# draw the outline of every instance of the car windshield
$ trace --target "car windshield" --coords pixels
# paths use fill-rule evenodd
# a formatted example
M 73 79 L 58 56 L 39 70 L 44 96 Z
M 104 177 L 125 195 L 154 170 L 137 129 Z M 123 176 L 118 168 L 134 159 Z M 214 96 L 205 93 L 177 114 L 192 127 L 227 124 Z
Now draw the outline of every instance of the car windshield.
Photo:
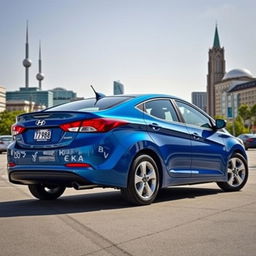
M 132 98 L 133 97 L 125 96 L 108 96 L 110 97 L 105 97 L 98 100 L 97 102 L 95 98 L 90 98 L 83 100 L 68 103 L 49 108 L 44 111 L 76 111 L 93 112 L 108 109 L 115 106 L 120 104 Z

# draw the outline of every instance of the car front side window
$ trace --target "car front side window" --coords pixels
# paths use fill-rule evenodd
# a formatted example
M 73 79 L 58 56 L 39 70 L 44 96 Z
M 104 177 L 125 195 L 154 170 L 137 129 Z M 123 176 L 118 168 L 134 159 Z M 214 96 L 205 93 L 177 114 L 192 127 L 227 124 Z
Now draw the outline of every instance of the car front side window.
M 197 110 L 191 106 L 183 102 L 179 101 L 176 100 L 176 103 L 179 109 L 184 120 L 187 124 L 193 125 L 201 127 L 210 128 L 212 127 L 212 125 L 208 117 L 207 117 Z

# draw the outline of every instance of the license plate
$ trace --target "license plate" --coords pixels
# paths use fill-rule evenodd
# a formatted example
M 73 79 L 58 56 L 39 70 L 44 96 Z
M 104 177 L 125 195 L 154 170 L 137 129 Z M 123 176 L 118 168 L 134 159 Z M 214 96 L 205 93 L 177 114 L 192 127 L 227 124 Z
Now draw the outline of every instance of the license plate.
M 51 130 L 49 129 L 41 129 L 36 131 L 35 130 L 34 136 L 34 140 L 41 141 L 47 141 L 51 139 Z

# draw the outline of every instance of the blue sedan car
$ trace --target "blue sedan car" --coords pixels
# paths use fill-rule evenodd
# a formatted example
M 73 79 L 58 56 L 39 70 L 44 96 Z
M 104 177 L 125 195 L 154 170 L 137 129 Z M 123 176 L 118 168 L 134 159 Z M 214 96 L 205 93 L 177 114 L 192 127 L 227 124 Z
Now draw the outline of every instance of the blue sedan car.
M 17 122 L 11 127 L 15 139 L 8 149 L 8 170 L 10 183 L 27 185 L 31 193 L 37 198 L 43 200 L 49 200 L 56 199 L 63 194 L 66 187 L 72 187 L 76 189 L 83 189 L 97 187 L 111 187 L 120 189 L 123 197 L 135 205 L 143 205 L 153 203 L 158 193 L 159 189 L 171 186 L 211 182 L 216 182 L 223 191 L 238 191 L 246 184 L 248 176 L 248 169 L 246 152 L 240 141 L 231 135 L 224 129 L 226 121 L 213 119 L 197 107 L 181 99 L 166 95 L 146 95 L 125 95 L 90 98 L 57 106 L 38 112 L 23 114 L 17 117 Z

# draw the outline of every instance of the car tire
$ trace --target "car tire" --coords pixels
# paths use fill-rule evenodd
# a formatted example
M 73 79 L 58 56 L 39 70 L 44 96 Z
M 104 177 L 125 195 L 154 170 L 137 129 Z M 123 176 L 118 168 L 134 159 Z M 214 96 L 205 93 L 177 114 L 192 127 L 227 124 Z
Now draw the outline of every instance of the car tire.
M 246 183 L 248 178 L 248 167 L 246 159 L 240 154 L 236 153 L 232 155 L 228 161 L 227 172 L 227 182 L 217 182 L 217 185 L 224 191 L 230 192 L 233 191 L 238 191 L 242 189 Z
M 155 199 L 158 193 L 159 189 L 159 170 L 157 165 L 153 158 L 148 155 L 139 155 L 133 162 L 129 173 L 128 182 L 127 188 L 122 188 L 121 191 L 122 195 L 126 200 L 135 205 L 147 205 L 152 203 Z
M 54 200 L 61 196 L 64 192 L 65 191 L 65 187 L 61 186 L 48 186 L 41 184 L 29 184 L 28 187 L 32 195 L 37 198 L 41 200 Z

